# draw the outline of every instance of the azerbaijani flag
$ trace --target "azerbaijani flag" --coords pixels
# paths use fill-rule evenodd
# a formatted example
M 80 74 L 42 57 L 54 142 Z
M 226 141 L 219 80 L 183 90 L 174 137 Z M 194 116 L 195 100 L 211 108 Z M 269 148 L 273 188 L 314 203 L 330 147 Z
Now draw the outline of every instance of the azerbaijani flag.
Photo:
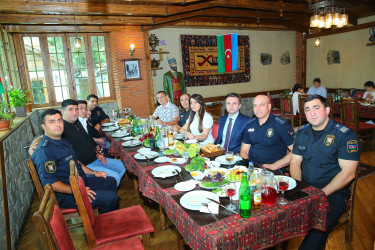
M 231 72 L 237 70 L 238 70 L 238 35 L 234 33 L 230 34 L 220 35 L 217 36 L 218 62 L 218 72 L 220 73 Z
M 0 79 L 0 94 L 4 93 L 4 89 L 2 84 L 1 77 Z

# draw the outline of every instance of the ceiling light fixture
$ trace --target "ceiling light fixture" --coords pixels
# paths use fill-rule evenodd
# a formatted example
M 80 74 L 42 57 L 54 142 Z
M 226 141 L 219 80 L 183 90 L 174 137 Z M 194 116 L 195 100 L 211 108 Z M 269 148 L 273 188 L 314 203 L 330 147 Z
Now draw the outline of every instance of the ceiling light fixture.
M 346 26 L 348 23 L 348 16 L 345 12 L 348 7 L 350 7 L 348 4 L 340 2 L 341 3 L 336 3 L 332 0 L 325 0 L 327 1 L 322 1 L 314 3 L 309 5 L 309 10 L 314 13 L 310 18 L 310 28 L 325 28 L 327 29 L 332 28 L 340 28 Z
M 74 46 L 78 51 L 81 50 L 82 46 L 82 40 L 78 37 L 76 23 L 75 18 L 75 14 L 74 17 L 74 24 L 76 36 L 74 44 Z

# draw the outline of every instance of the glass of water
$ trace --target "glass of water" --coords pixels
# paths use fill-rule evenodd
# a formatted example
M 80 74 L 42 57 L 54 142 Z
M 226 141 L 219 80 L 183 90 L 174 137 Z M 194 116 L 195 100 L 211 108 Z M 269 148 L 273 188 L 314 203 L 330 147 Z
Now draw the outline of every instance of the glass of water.
M 185 151 L 186 152 L 183 152 L 182 156 L 186 163 L 188 162 L 189 156 L 189 152 Z

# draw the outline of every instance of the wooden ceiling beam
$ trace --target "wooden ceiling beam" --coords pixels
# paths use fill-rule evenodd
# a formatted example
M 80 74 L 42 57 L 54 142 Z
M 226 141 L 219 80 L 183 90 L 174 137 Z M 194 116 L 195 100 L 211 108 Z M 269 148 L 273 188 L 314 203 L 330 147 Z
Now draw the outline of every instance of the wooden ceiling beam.
M 74 26 L 66 26 L 44 25 L 4 25 L 5 30 L 10 33 L 60 33 L 75 33 L 76 31 Z M 81 33 L 100 32 L 112 32 L 135 31 L 142 31 L 142 26 L 133 26 L 128 25 L 124 26 L 77 26 L 77 32 Z
M 84 16 L 62 15 L 41 15 L 19 14 L 9 14 L 5 15 L 0 15 L 0 24 L 44 24 L 67 25 L 74 25 L 75 22 L 78 25 L 125 25 L 152 25 L 152 17 L 117 16 Z
M 286 3 L 282 1 L 275 2 L 273 1 L 251 0 L 218 0 L 211 2 L 217 4 L 223 7 L 234 7 L 251 9 L 268 10 L 278 11 L 281 9 L 285 12 L 307 12 L 308 10 L 308 5 L 304 3 Z
M 212 28 L 227 29 L 236 30 L 251 29 L 255 29 L 260 30 L 258 29 L 271 30 L 284 30 L 288 29 L 286 27 L 279 24 L 268 24 L 264 23 L 259 25 L 254 23 L 243 24 L 231 23 L 226 23 L 218 22 L 213 19 L 215 21 L 204 20 L 200 18 L 194 18 L 174 24 L 173 25 L 172 27 L 195 27 Z M 165 26 L 163 27 L 169 27 L 167 26 L 169 25 Z

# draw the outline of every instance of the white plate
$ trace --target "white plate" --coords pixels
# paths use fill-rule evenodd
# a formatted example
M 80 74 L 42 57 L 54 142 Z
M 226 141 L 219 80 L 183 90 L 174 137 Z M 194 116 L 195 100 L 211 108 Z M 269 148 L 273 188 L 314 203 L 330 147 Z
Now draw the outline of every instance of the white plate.
M 222 190 L 216 193 L 219 197 L 228 197 L 228 195 L 224 192 L 226 191 Z
M 287 190 L 291 190 L 295 188 L 296 186 L 296 181 L 292 178 L 287 176 L 279 175 L 274 176 L 278 179 L 280 177 L 287 177 L 289 181 L 289 186 Z
M 149 160 L 150 159 L 154 158 L 158 156 L 158 153 L 154 151 L 148 151 L 150 152 L 145 152 L 141 154 L 139 153 L 135 154 L 134 157 L 135 159 L 140 160 L 146 160 L 146 156 Z
M 186 182 L 181 182 L 176 184 L 174 187 L 177 191 L 179 191 L 184 192 L 193 190 L 196 186 L 193 182 L 189 181 L 184 181 Z
M 112 122 L 109 122 L 101 124 L 101 126 L 106 127 L 116 125 Z
M 208 168 L 216 168 L 220 167 L 221 164 L 215 161 L 209 161 L 207 162 L 206 163 Z
M 196 143 L 199 141 L 196 139 L 189 139 L 188 141 L 187 139 L 185 143 L 192 144 Z
M 206 198 L 210 198 L 214 200 L 219 201 L 219 197 L 215 194 L 211 192 L 207 191 L 199 190 L 195 190 L 197 191 L 192 191 L 187 193 L 182 196 L 180 200 L 180 204 L 186 209 L 195 210 L 199 211 L 202 206 L 202 203 L 208 203 L 211 201 Z
M 221 164 L 229 165 L 233 165 L 237 163 L 238 161 L 242 160 L 242 158 L 238 156 L 236 156 L 235 154 L 234 159 L 233 161 L 229 163 L 227 160 L 226 162 L 225 155 L 221 155 L 223 156 L 220 156 L 216 158 L 215 157 L 215 161 Z
M 183 164 L 187 162 L 182 158 L 169 158 L 169 162 L 173 164 Z M 178 161 L 173 161 L 173 159 L 175 159 Z
M 114 132 L 116 133 L 112 134 L 112 137 L 124 137 L 130 134 L 126 132 Z
M 122 143 L 122 146 L 129 147 L 133 147 L 141 145 L 141 142 L 138 140 L 129 140 L 131 141 L 126 141 Z
M 219 186 L 213 187 L 206 187 L 201 184 L 203 183 L 199 183 L 199 186 L 202 188 L 211 190 L 219 188 Z
M 173 176 L 178 174 L 178 172 L 181 172 L 181 168 L 177 166 L 171 165 L 165 165 L 163 166 L 158 167 L 154 169 L 153 169 L 151 173 L 155 176 L 154 177 L 164 178 Z M 173 171 L 176 171 L 175 175 L 174 173 L 173 175 Z
M 224 168 L 211 168 L 204 171 L 206 172 L 206 173 L 211 175 L 212 172 L 217 171 L 223 172 L 225 173 L 224 176 L 226 176 L 228 174 L 229 170 Z
M 141 148 L 136 151 L 142 153 L 142 154 L 147 153 L 152 150 L 149 148 Z
M 117 129 L 116 127 L 107 127 L 102 129 L 104 130 L 102 131 L 109 132 L 113 131 Z
M 126 141 L 134 139 L 133 138 L 133 136 L 128 136 L 121 139 L 125 141 Z
M 179 133 L 178 133 L 174 135 L 174 139 L 183 139 L 183 135 Z
M 170 158 L 168 157 L 164 157 L 166 156 L 162 157 L 159 157 L 153 160 L 157 163 L 164 163 L 169 162 Z

